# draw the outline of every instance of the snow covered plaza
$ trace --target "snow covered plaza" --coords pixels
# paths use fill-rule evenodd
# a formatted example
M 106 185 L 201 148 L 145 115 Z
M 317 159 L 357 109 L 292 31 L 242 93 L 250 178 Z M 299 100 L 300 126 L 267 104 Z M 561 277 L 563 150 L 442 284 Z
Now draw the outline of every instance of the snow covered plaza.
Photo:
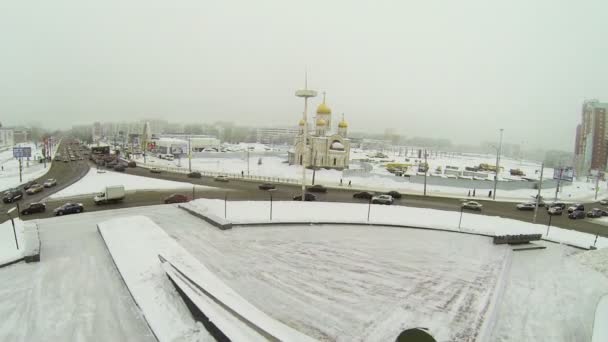
M 406 328 L 424 328 L 438 341 L 591 341 L 599 315 L 606 314 L 597 303 L 608 291 L 608 239 L 599 238 L 595 252 L 581 249 L 593 243 L 593 235 L 564 230 L 552 235 L 554 241 L 535 241 L 540 250 L 514 251 L 510 245 L 493 245 L 491 236 L 510 233 L 538 233 L 546 227 L 495 217 L 465 214 L 458 229 L 458 213 L 427 209 L 373 205 L 367 222 L 367 204 L 275 202 L 271 223 L 268 202 L 230 202 L 202 199 L 188 203 L 101 211 L 35 221 L 41 242 L 40 263 L 15 263 L 0 269 L 0 341 L 60 341 L 83 340 L 124 341 L 213 341 L 213 337 L 193 306 L 233 341 L 283 340 L 290 341 L 392 341 Z M 2 223 L 2 251 L 10 251 L 13 243 L 10 222 Z M 26 244 L 21 221 L 16 222 L 20 242 Z M 3 253 L 4 261 L 10 260 L 10 253 Z M 14 249 L 13 259 L 22 256 Z M 224 230 L 215 225 L 233 226 Z

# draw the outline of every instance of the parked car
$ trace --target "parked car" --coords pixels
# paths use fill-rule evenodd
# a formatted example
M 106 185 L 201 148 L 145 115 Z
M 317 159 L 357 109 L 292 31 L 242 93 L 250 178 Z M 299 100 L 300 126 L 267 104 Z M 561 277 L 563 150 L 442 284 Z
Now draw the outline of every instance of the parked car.
M 119 164 L 120 165 L 116 165 L 114 168 L 114 170 L 119 172 L 123 172 L 125 171 L 125 167 L 124 166 Z
M 272 184 L 268 183 L 265 183 L 260 185 L 257 187 L 261 190 L 272 190 L 276 189 L 276 186 Z
M 561 210 L 565 210 L 566 208 L 566 204 L 562 202 L 554 202 L 550 204 L 545 208 L 548 210 L 551 208 L 556 207 L 560 208 Z
M 549 215 L 562 215 L 564 209 L 558 206 L 554 206 L 556 207 L 548 207 L 547 211 Z
M 27 205 L 29 206 L 21 210 L 21 214 L 24 215 L 28 215 L 36 213 L 45 212 L 46 208 L 46 204 L 39 202 L 34 202 Z
M 374 195 L 374 194 L 370 192 L 365 192 L 366 191 L 362 192 L 358 192 L 354 194 L 353 193 L 353 198 L 362 199 L 366 199 L 368 200 L 375 196 Z
M 23 194 L 21 190 L 16 189 L 12 189 L 12 190 L 7 191 L 4 193 L 3 200 L 4 203 L 12 203 L 23 198 Z
M 305 196 L 305 201 L 316 201 L 316 197 L 315 195 L 310 193 L 306 193 Z M 296 195 L 298 196 L 294 196 L 293 199 L 295 201 L 302 201 L 302 196 L 300 195 Z
M 195 172 L 190 172 L 187 176 L 190 178 L 201 178 L 202 176 L 200 172 L 194 171 Z
M 395 191 L 390 191 L 385 194 L 392 196 L 391 197 L 394 199 L 400 199 L 402 196 L 399 192 Z
M 228 176 L 221 175 L 217 175 L 219 176 L 214 177 L 214 181 L 223 182 L 228 182 L 229 180 Z
M 579 203 L 580 204 L 574 204 L 569 207 L 568 208 L 568 213 L 571 213 L 575 211 L 585 211 L 584 205 Z
M 534 210 L 536 206 L 536 203 L 529 202 L 527 203 L 521 203 L 516 205 L 516 208 L 519 210 Z
M 321 193 L 325 193 L 327 192 L 327 188 L 322 185 L 314 185 L 310 187 L 309 186 L 308 191 L 313 192 Z
M 572 212 L 568 215 L 568 218 L 573 219 L 583 219 L 585 218 L 585 214 L 584 210 L 576 210 Z
M 51 179 L 47 179 L 43 184 L 43 185 L 45 188 L 49 188 L 57 185 L 57 183 L 56 179 L 52 178 Z
M 602 205 L 608 205 L 608 198 L 605 198 L 601 200 L 598 202 Z
M 34 185 L 37 185 L 38 184 L 37 181 L 31 181 L 26 183 L 25 183 L 23 187 L 24 190 L 27 190 Z
M 127 166 L 131 168 L 135 168 L 137 165 L 135 161 L 129 161 L 127 165 Z
M 461 204 L 462 209 L 466 209 L 471 210 L 481 211 L 483 207 L 483 205 L 478 202 L 474 201 L 466 201 Z
M 26 190 L 26 192 L 28 195 L 32 195 L 43 191 L 44 190 L 44 186 L 39 184 L 34 184 L 36 185 L 33 185 Z
M 181 203 L 188 202 L 189 200 L 190 199 L 186 196 L 181 194 L 172 194 L 164 199 L 164 204 Z
M 593 209 L 587 212 L 586 215 L 588 217 L 592 218 L 596 218 L 604 216 L 608 216 L 608 212 L 604 210 L 597 208 L 593 208 Z
M 65 204 L 57 208 L 53 211 L 56 216 L 61 216 L 67 214 L 79 213 L 84 211 L 84 206 L 80 203 L 65 203 Z
M 160 174 L 161 172 L 162 171 L 158 168 L 151 168 L 150 171 L 152 173 L 156 173 Z
M 389 205 L 393 203 L 393 197 L 389 195 L 384 194 L 382 195 L 374 196 L 371 201 L 371 203 L 376 204 L 382 204 Z

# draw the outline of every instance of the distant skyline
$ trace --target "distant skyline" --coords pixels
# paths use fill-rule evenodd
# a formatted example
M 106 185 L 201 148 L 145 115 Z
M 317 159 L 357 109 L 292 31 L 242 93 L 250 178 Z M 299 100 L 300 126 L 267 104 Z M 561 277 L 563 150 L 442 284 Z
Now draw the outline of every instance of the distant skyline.
M 352 130 L 382 133 L 388 127 L 399 135 L 450 139 L 455 144 L 471 144 L 498 140 L 498 128 L 505 128 L 504 142 L 548 149 L 571 151 L 583 101 L 592 97 L 608 103 L 608 45 L 605 41 L 608 31 L 605 21 L 608 2 L 599 0 L 558 3 L 548 0 L 495 3 L 481 0 L 456 2 L 434 1 L 310 1 L 305 4 L 287 1 L 230 2 L 111 0 L 95 2 L 60 0 L 35 4 L 11 0 L 0 5 L 0 39 L 4 47 L 0 59 L 0 121 L 5 125 L 36 123 L 46 128 L 63 128 L 100 121 L 127 121 L 150 118 L 189 122 L 233 121 L 245 125 L 295 125 L 301 116 L 302 102 L 293 92 L 303 86 L 304 69 L 308 68 L 310 88 L 327 93 L 327 103 L 338 118 L 343 112 Z M 321 95 L 312 101 L 310 117 L 322 99 Z

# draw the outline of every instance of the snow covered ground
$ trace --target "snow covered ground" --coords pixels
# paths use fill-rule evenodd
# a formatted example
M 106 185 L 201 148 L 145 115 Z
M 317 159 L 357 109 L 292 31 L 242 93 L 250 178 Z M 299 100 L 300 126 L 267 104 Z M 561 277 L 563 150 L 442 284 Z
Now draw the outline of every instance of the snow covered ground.
M 547 226 L 499 217 L 465 213 L 463 215 L 460 230 L 458 226 L 460 219 L 460 212 L 398 206 L 372 205 L 370 212 L 370 222 L 384 224 L 392 224 L 407 225 L 437 229 L 471 232 L 489 235 L 522 234 L 541 234 L 546 239 L 588 248 L 594 243 L 596 236 L 576 231 L 556 227 L 552 227 L 546 237 Z M 335 222 L 339 220 L 343 222 L 367 222 L 368 204 L 313 202 L 273 201 L 273 222 Z M 256 201 L 234 201 L 226 205 L 227 220 L 234 223 L 246 223 L 269 222 L 270 202 Z M 204 214 L 224 218 L 224 200 L 199 199 L 182 205 L 194 208 Z M 599 237 L 597 241 L 597 248 L 608 247 L 608 238 Z
M 249 173 L 249 175 L 258 176 L 301 179 L 301 167 L 296 165 L 287 165 L 287 155 L 250 155 L 248 164 L 246 153 L 218 153 L 214 156 L 208 156 L 192 159 L 192 166 L 194 170 L 233 174 Z M 422 193 L 424 188 L 423 184 L 410 182 L 407 177 L 396 177 L 388 172 L 383 165 L 390 161 L 405 162 L 403 156 L 394 155 L 386 159 L 373 159 L 368 163 L 374 167 L 369 175 L 348 175 L 342 171 L 334 170 L 318 170 L 315 175 L 316 183 L 331 186 L 339 186 L 341 178 L 345 186 L 350 180 L 354 188 L 362 189 L 395 190 L 412 193 Z M 564 183 L 558 198 L 565 201 L 592 201 L 595 196 L 595 184 L 582 181 L 576 181 L 570 184 Z M 491 159 L 496 157 L 480 155 L 460 155 L 453 157 L 433 157 L 428 161 L 432 171 L 437 165 L 445 169 L 445 165 L 458 166 L 476 166 L 482 163 L 495 164 Z M 510 168 L 519 168 L 532 178 L 538 178 L 536 171 L 540 169 L 540 165 L 532 162 L 513 160 L 505 157 L 501 163 L 506 170 L 499 177 L 509 177 L 508 172 Z M 519 189 L 515 190 L 497 190 L 497 198 L 503 200 L 511 200 L 515 201 L 528 200 L 537 194 L 537 190 L 531 189 Z M 470 188 L 439 185 L 427 185 L 427 192 L 434 195 L 464 197 Z M 147 157 L 148 165 L 174 167 L 180 165 L 185 168 L 188 163 L 187 159 L 169 161 L 153 157 Z M 351 153 L 351 169 L 361 168 L 356 159 L 368 159 L 371 153 L 353 149 Z M 600 182 L 599 199 L 608 196 L 608 187 L 606 182 Z M 555 194 L 555 187 L 542 190 L 542 195 L 546 198 L 553 198 Z M 544 169 L 544 179 L 552 177 L 553 169 L 548 168 Z M 308 183 L 312 180 L 313 170 L 307 170 Z
M 32 143 L 21 143 L 14 146 L 28 147 L 32 147 L 32 159 L 28 162 L 24 160 L 22 174 L 22 182 L 19 181 L 19 164 L 17 159 L 13 158 L 13 152 L 12 148 L 0 152 L 0 165 L 3 169 L 0 170 L 0 191 L 19 186 L 19 185 L 42 176 L 50 169 L 50 163 L 47 163 L 45 168 L 43 162 L 42 164 L 36 161 L 42 154 L 42 150 L 37 148 L 36 144 Z
M 145 190 L 182 189 L 192 189 L 193 184 L 182 182 L 177 182 L 126 174 L 121 172 L 107 171 L 99 174 L 95 168 L 91 168 L 85 177 L 68 187 L 50 196 L 51 199 L 61 198 L 82 195 L 86 195 L 101 192 L 106 186 L 119 185 L 123 185 L 126 191 Z M 216 188 L 204 186 L 196 185 L 196 189 L 207 190 Z
M 23 257 L 24 239 L 24 228 L 23 221 L 14 218 L 15 225 L 15 229 L 20 248 L 18 250 L 15 241 L 15 233 L 14 235 L 12 224 L 10 220 L 0 223 L 0 265 L 12 262 L 12 261 L 17 260 Z M 16 212 L 12 214 L 17 216 Z

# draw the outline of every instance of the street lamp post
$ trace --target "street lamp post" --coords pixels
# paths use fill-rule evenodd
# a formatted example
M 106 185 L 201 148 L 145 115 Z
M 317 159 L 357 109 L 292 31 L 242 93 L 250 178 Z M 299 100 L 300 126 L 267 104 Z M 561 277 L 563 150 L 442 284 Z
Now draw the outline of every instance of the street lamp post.
M 10 214 L 17 209 L 15 208 L 17 207 L 13 207 L 7 211 L 7 215 L 11 221 L 13 230 L 14 236 L 15 241 L 16 249 L 19 250 L 18 239 L 17 240 L 16 230 L 13 217 Z
M 496 198 L 496 194 L 498 178 L 499 168 L 500 158 L 502 146 L 503 134 L 504 129 L 500 128 L 500 134 L 499 145 L 497 151 L 495 176 L 493 192 L 493 200 L 497 199 Z
M 428 167 L 427 156 L 427 152 L 425 148 L 424 153 L 425 162 L 424 175 L 424 196 L 428 195 L 427 194 L 427 177 Z
M 273 197 L 272 193 L 277 189 L 270 189 L 268 190 L 270 197 L 270 221 L 272 221 L 273 215 Z
M 305 73 L 305 85 L 304 89 L 295 91 L 295 96 L 304 98 L 304 108 L 303 115 L 304 127 L 302 137 L 301 153 L 302 167 L 302 182 L 301 186 L 302 190 L 302 201 L 305 201 L 306 187 L 306 165 L 305 156 L 307 153 L 307 138 L 308 130 L 307 115 L 308 99 L 317 95 L 317 92 L 313 90 L 309 90 L 307 87 L 307 73 Z

